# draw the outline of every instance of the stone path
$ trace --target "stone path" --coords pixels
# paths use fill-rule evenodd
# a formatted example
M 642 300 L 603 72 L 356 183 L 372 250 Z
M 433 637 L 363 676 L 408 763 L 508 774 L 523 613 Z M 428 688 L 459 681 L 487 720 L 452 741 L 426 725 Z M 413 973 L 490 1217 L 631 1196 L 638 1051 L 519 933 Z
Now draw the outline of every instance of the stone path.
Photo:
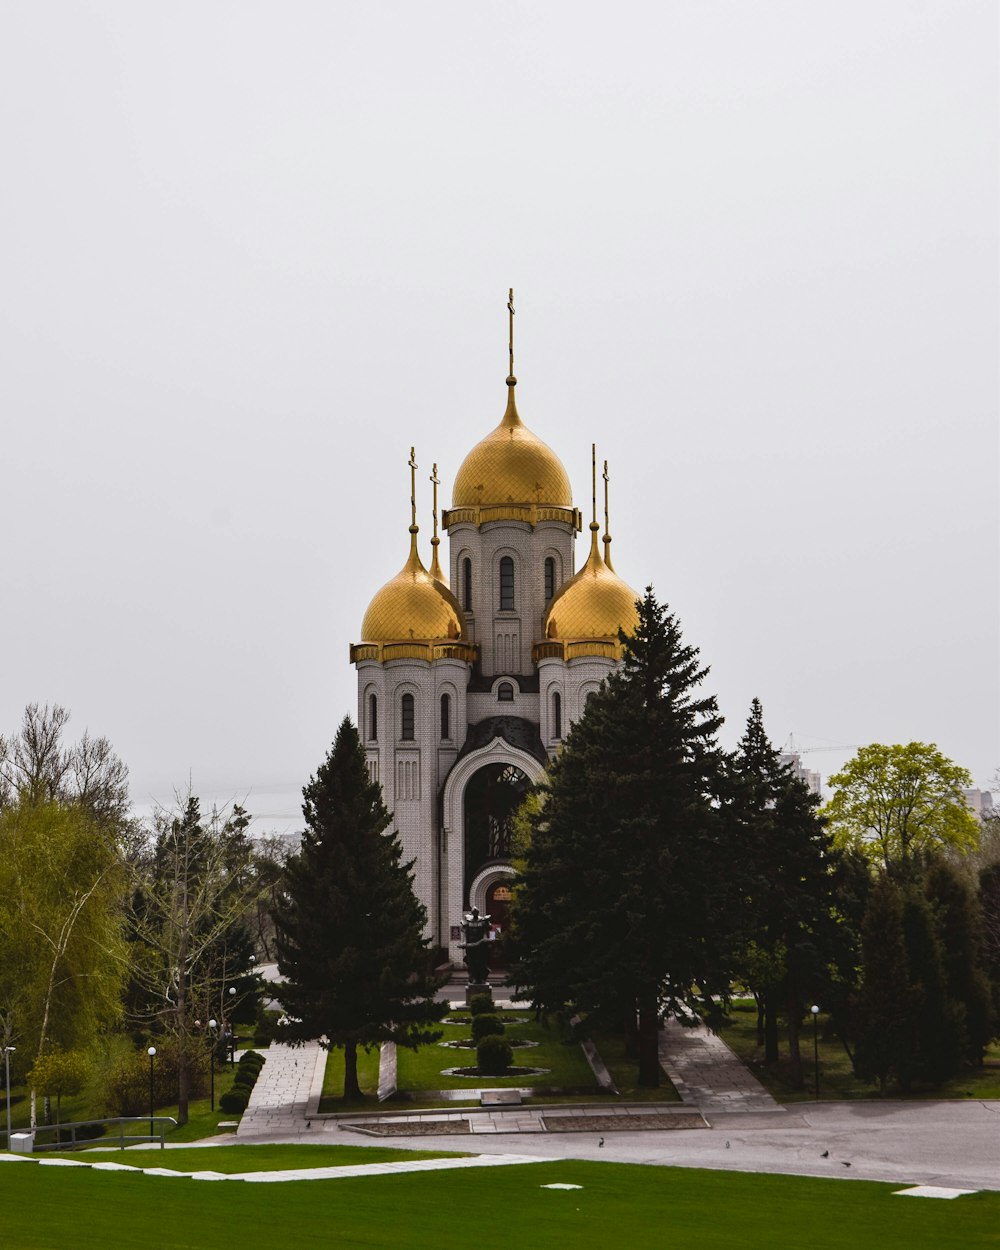
M 273 1042 L 264 1053 L 266 1059 L 237 1130 L 237 1138 L 258 1137 L 262 1135 L 303 1131 L 308 1116 L 315 1114 L 322 1090 L 326 1052 L 316 1043 L 309 1043 L 297 1048 Z
M 671 1019 L 660 1032 L 660 1057 L 661 1065 L 680 1095 L 683 1103 L 705 1113 L 738 1112 L 778 1112 L 784 1110 L 725 1043 L 702 1024 L 688 1028 Z

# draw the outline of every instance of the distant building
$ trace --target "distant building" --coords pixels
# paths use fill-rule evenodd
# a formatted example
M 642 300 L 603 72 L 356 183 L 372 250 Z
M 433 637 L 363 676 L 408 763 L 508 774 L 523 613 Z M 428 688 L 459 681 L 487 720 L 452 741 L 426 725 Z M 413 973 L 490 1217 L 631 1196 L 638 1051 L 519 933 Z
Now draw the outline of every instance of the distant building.
M 970 789 L 962 792 L 970 809 L 982 820 L 992 816 L 994 809 L 992 792 L 978 789 Z
M 804 766 L 798 753 L 781 753 L 780 758 L 781 762 L 790 767 L 793 775 L 804 783 L 814 794 L 821 795 L 821 776 L 819 772 L 809 770 Z

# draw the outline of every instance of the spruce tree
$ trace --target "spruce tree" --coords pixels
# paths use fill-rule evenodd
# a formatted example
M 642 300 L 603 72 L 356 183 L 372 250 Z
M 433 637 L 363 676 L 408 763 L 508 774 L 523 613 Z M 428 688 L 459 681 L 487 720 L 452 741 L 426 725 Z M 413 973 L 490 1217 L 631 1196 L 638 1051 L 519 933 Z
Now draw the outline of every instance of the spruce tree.
M 835 935 L 831 842 L 817 809 L 821 800 L 783 764 L 764 731 L 761 702 L 754 698 L 745 732 L 729 762 L 725 812 L 737 864 L 738 893 L 732 908 L 741 936 L 742 971 L 758 998 L 764 1036 L 766 1062 L 778 1060 L 777 1017 L 780 1011 L 787 1019 L 792 1078 L 797 1088 L 803 1083 L 798 1031 L 808 998 L 815 1001 L 824 985 L 828 961 L 832 957 Z
M 566 1005 L 638 1023 L 639 1082 L 650 1087 L 659 1084 L 658 1025 L 662 1011 L 681 1010 L 697 985 L 705 1000 L 728 979 L 720 967 L 720 926 L 725 896 L 726 861 L 719 843 L 719 822 L 715 805 L 721 758 L 714 738 L 721 722 L 714 697 L 697 693 L 707 671 L 699 666 L 697 649 L 683 643 L 678 619 L 657 602 L 650 587 L 639 604 L 639 622 L 633 637 L 621 636 L 624 661 L 589 702 L 551 766 L 540 809 L 531 816 L 532 831 L 515 900 L 516 982 L 540 1009 L 559 1009 Z
M 446 1006 L 433 1001 L 437 983 L 428 971 L 428 943 L 421 937 L 427 914 L 413 892 L 411 864 L 402 862 L 402 848 L 382 799 L 381 787 L 370 779 L 358 733 L 346 717 L 326 758 L 303 791 L 306 828 L 299 853 L 287 861 L 281 902 L 275 911 L 278 968 L 286 979 L 279 992 L 289 1018 L 286 1035 L 291 1042 L 318 1039 L 325 1048 L 343 1047 L 345 1058 L 344 1099 L 361 1097 L 357 1074 L 357 1051 L 387 1040 L 412 1048 L 440 1037 L 428 1027 L 443 1016 Z

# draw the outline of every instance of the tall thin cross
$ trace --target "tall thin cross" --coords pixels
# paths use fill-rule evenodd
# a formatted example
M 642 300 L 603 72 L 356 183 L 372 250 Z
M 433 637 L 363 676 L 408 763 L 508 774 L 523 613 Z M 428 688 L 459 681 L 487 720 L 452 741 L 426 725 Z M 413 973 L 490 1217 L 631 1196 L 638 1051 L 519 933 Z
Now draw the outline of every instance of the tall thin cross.
M 592 520 L 594 529 L 598 528 L 597 523 L 596 496 L 596 444 L 592 444 Z
M 415 458 L 415 448 L 411 446 L 410 458 L 408 462 L 411 472 L 411 528 L 415 533 L 417 526 L 415 492 L 415 476 L 417 465 Z
M 609 513 L 608 504 L 609 482 L 608 463 L 605 459 L 603 466 L 604 494 L 604 524 L 605 532 L 603 538 L 605 564 L 613 571 L 610 553 L 610 548 L 612 540 L 609 530 Z
M 509 297 L 507 306 L 509 314 L 509 375 L 507 379 L 508 386 L 516 384 L 516 379 L 514 375 L 514 319 L 515 311 L 513 301 L 513 289 L 509 288 Z
M 433 534 L 431 539 L 432 557 L 430 572 L 433 577 L 443 579 L 443 575 L 438 558 L 438 548 L 440 541 L 438 534 L 437 490 L 439 483 L 436 462 L 432 468 L 432 473 L 429 479 L 432 484 L 433 504 L 432 510 L 433 524 Z

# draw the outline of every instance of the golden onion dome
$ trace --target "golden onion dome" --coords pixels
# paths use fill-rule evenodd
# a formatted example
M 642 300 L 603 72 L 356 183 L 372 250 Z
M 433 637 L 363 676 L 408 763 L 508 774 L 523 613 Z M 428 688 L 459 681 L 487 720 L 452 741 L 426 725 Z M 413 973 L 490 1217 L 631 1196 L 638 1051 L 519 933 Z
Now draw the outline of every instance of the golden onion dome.
M 587 640 L 611 640 L 617 644 L 619 627 L 627 634 L 633 633 L 639 621 L 636 604 L 637 594 L 603 561 L 598 548 L 598 526 L 594 522 L 590 527 L 592 534 L 591 551 L 583 568 L 559 589 L 548 608 L 544 623 L 545 640 L 565 642 Z
M 463 617 L 458 603 L 446 585 L 432 577 L 424 567 L 417 552 L 416 526 L 410 526 L 411 542 L 409 558 L 401 571 L 378 591 L 369 604 L 362 623 L 362 643 L 418 641 L 431 642 L 462 639 L 464 635 Z
M 572 496 L 568 475 L 557 455 L 523 424 L 516 409 L 513 379 L 508 379 L 508 406 L 499 425 L 467 454 L 457 474 L 453 494 L 453 508 L 511 504 L 572 507 Z

